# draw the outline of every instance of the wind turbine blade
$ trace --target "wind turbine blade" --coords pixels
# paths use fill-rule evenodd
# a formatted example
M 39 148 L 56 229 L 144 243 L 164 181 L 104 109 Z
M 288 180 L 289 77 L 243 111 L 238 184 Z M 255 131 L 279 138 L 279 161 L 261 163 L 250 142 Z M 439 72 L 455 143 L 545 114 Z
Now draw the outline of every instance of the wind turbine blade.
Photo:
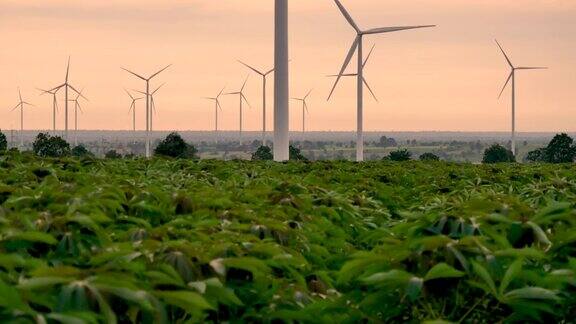
M 222 107 L 218 99 L 216 99 L 216 103 L 218 108 L 222 111 Z
M 306 101 L 304 101 L 304 106 L 306 113 L 310 113 L 309 112 L 308 106 Z
M 223 87 L 222 90 L 221 90 L 216 98 L 220 97 L 225 89 L 225 87 Z
M 266 75 L 265 74 L 259 71 L 253 67 L 239 60 L 237 60 L 239 63 L 250 69 L 256 73 L 262 76 Z
M 36 87 L 37 90 L 41 92 L 40 96 L 41 95 L 43 95 L 47 93 L 51 93 L 49 91 L 39 88 Z
M 335 82 L 329 95 L 327 100 L 330 100 L 339 82 L 341 77 L 347 68 L 358 46 L 359 38 L 359 36 L 357 36 L 354 41 L 348 53 L 343 65 Z
M 327 77 L 339 77 L 337 76 L 346 77 L 357 76 L 357 74 L 353 74 L 349 73 L 348 74 L 334 75 L 327 75 Z
M 246 78 L 241 88 L 240 92 L 242 92 L 244 89 L 249 78 L 249 76 L 247 77 Z
M 141 79 L 145 81 L 147 81 L 147 79 L 129 70 L 122 67 L 121 69 Z
M 46 93 L 50 93 L 56 91 L 57 91 L 63 87 L 67 85 L 66 84 L 62 84 L 54 88 L 47 91 L 46 92 Z
M 498 97 L 500 99 L 503 93 L 510 81 L 513 76 L 514 72 L 511 72 L 507 80 L 500 93 Z
M 79 91 L 73 87 L 74 86 L 68 84 L 69 87 L 74 91 L 81 97 L 87 101 L 89 101 L 88 98 L 85 97 L 82 93 L 82 92 L 84 90 L 83 88 L 82 91 L 80 91 Z
M 362 67 L 364 68 L 368 62 L 372 54 L 375 47 L 375 44 L 374 44 L 369 52 L 369 53 L 364 62 Z
M 204 99 L 211 100 L 216 100 L 217 98 L 208 97 L 204 97 Z
M 363 78 L 363 83 L 365 84 L 372 96 L 375 100 L 376 102 L 380 102 L 379 101 L 375 94 L 368 83 L 364 77 Z
M 129 97 L 134 101 L 135 99 L 125 87 L 124 90 Z
M 501 51 L 508 63 L 511 68 L 514 68 L 513 64 L 510 59 L 506 53 L 503 48 L 498 41 L 499 40 L 495 40 L 497 44 Z
M 161 85 L 152 92 L 151 95 L 153 95 L 165 85 L 167 83 L 164 83 Z
M 21 90 L 18 86 L 18 90 L 20 102 L 22 102 L 23 101 L 21 93 Z
M 275 68 L 270 69 L 272 70 L 267 71 L 264 75 L 266 76 L 275 71 Z
M 66 79 L 65 77 L 66 82 L 68 81 L 69 77 L 70 60 L 71 59 L 69 55 L 67 64 Z
M 153 78 L 161 73 L 167 69 L 171 66 L 173 65 L 171 64 L 169 64 L 169 65 L 157 72 L 151 76 L 148 80 L 149 80 Z
M 249 108 L 252 108 L 251 104 L 249 102 L 246 97 L 245 97 L 243 93 L 240 93 L 241 96 L 244 101 L 248 104 Z
M 351 16 L 344 6 L 343 6 L 339 0 L 334 0 L 339 9 L 345 18 L 354 29 L 359 33 L 361 33 L 361 31 L 360 29 Z
M 545 70 L 549 68 L 547 67 L 520 67 L 516 68 L 516 70 Z
M 140 91 L 138 90 L 132 89 L 132 91 L 137 92 L 146 96 L 147 94 L 148 93 Z
M 242 93 L 240 92 L 233 92 L 229 93 L 224 93 L 224 95 L 238 95 Z
M 312 88 L 306 95 L 303 99 L 304 100 L 306 100 L 312 92 L 313 90 Z
M 372 29 L 362 32 L 362 34 L 376 34 L 394 32 L 407 30 L 416 29 L 427 28 L 436 27 L 436 25 L 420 25 L 418 26 L 410 26 L 392 27 L 388 27 L 376 28 Z
M 34 107 L 37 107 L 35 105 L 24 101 L 23 103 L 22 101 L 23 106 L 24 104 L 27 105 Z
M 18 104 L 13 108 L 10 110 L 11 112 L 17 109 L 21 106 L 21 103 Z

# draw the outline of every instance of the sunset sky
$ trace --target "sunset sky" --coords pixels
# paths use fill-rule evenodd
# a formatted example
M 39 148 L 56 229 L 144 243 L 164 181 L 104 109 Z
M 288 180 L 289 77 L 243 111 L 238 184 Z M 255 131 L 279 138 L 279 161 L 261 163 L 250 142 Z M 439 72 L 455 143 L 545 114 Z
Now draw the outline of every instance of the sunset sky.
M 122 66 L 147 75 L 170 63 L 174 65 L 152 84 L 167 83 L 156 97 L 158 113 L 154 128 L 165 130 L 213 130 L 213 103 L 202 98 L 216 95 L 224 85 L 231 91 L 238 90 L 249 71 L 235 61 L 240 59 L 263 69 L 271 69 L 273 61 L 273 0 L 49 0 L 0 0 L 0 129 L 19 128 L 19 114 L 9 111 L 18 101 L 17 86 L 21 87 L 24 98 L 38 107 L 26 111 L 25 129 L 46 129 L 51 127 L 51 96 L 40 96 L 36 89 L 53 87 L 63 83 L 67 57 L 71 56 L 71 83 L 78 88 L 83 88 L 90 101 L 83 103 L 85 114 L 81 116 L 81 129 L 131 129 L 130 100 L 122 88 L 143 90 L 144 83 L 121 70 Z M 550 66 L 550 71 L 520 71 L 517 81 L 518 131 L 576 131 L 576 0 L 341 0 L 362 28 L 422 24 L 438 24 L 436 28 L 365 37 L 365 50 L 376 43 L 375 52 L 366 69 L 366 77 L 381 101 L 375 103 L 366 91 L 365 128 L 370 131 L 508 131 L 510 127 L 510 91 L 505 92 L 501 100 L 496 98 L 510 70 L 493 40 L 499 39 L 517 66 Z M 326 101 L 332 82 L 326 75 L 337 73 L 355 35 L 332 0 L 290 0 L 291 96 L 300 97 L 311 89 L 309 124 L 310 130 L 355 130 L 355 82 L 350 78 L 343 80 L 330 103 Z M 245 114 L 245 130 L 261 129 L 261 79 L 252 73 L 247 88 L 247 96 L 252 106 Z M 235 95 L 223 98 L 222 129 L 231 130 L 238 128 L 238 103 Z M 291 102 L 291 130 L 301 129 L 301 109 L 299 103 Z M 268 126 L 272 125 L 273 94 L 271 78 L 268 104 L 270 113 Z M 144 128 L 144 105 L 139 103 L 138 129 Z M 64 118 L 61 109 L 57 126 L 62 129 Z

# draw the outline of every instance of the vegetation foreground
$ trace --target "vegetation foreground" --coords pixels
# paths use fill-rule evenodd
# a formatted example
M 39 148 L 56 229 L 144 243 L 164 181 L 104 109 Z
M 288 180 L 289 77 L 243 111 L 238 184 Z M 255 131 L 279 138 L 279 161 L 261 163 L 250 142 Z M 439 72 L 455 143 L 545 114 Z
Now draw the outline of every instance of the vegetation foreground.
M 377 162 L 361 164 L 346 162 L 289 163 L 164 160 L 39 159 L 31 155 L 9 154 L 0 157 L 0 321 L 23 323 L 89 323 L 276 322 L 336 323 L 437 321 L 486 323 L 522 321 L 571 322 L 576 311 L 576 173 L 573 165 L 524 165 L 510 164 L 481 166 L 435 162 Z

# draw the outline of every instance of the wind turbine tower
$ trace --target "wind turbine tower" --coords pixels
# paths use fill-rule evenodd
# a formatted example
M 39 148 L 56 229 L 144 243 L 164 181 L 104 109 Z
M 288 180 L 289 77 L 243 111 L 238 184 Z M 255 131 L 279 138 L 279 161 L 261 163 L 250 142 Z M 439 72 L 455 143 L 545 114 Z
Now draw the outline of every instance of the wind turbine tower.
M 288 0 L 275 0 L 275 85 L 274 90 L 275 94 L 274 117 L 274 145 L 273 149 L 274 155 L 274 160 L 280 162 L 289 160 L 289 52 L 288 29 Z

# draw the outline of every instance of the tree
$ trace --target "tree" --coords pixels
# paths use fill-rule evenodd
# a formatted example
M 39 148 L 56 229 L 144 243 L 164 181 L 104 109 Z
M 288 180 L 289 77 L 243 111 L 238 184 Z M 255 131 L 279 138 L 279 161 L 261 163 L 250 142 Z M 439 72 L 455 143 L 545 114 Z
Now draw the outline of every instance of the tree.
M 398 150 L 390 152 L 390 154 L 386 157 L 383 159 L 398 162 L 406 161 L 410 161 L 412 157 L 412 154 L 406 149 L 398 149 Z
M 33 144 L 33 150 L 36 155 L 43 157 L 60 157 L 69 156 L 71 152 L 69 142 L 68 144 L 65 140 L 58 136 L 51 136 L 45 133 L 39 133 L 36 138 Z
M 510 162 L 517 162 L 512 152 L 499 144 L 495 144 L 485 150 L 483 160 L 483 164 L 505 163 Z
M 74 147 L 71 152 L 72 156 L 77 157 L 91 157 L 94 155 L 82 145 L 77 145 L 79 146 Z
M 197 149 L 193 146 L 185 142 L 181 136 L 178 133 L 174 132 L 168 135 L 163 141 L 161 141 L 155 150 L 155 155 L 176 158 L 196 158 Z
M 5 134 L 2 133 L 0 129 L 0 152 L 3 152 L 7 150 L 7 139 L 5 135 Z
M 252 154 L 252 161 L 269 161 L 273 160 L 273 154 L 271 148 L 267 146 L 260 146 L 255 153 Z
M 440 157 L 432 153 L 424 153 L 418 158 L 422 161 L 440 161 Z
M 293 146 L 289 146 L 289 159 L 292 161 L 308 161 L 308 159 L 302 154 L 300 149 Z
M 108 159 L 121 159 L 122 157 L 121 153 L 120 155 L 116 150 L 110 150 L 105 154 L 105 158 Z
M 554 137 L 547 147 L 545 151 L 545 162 L 550 163 L 571 163 L 575 161 L 576 155 L 576 149 L 573 145 L 574 140 L 571 137 L 564 133 L 562 133 Z

